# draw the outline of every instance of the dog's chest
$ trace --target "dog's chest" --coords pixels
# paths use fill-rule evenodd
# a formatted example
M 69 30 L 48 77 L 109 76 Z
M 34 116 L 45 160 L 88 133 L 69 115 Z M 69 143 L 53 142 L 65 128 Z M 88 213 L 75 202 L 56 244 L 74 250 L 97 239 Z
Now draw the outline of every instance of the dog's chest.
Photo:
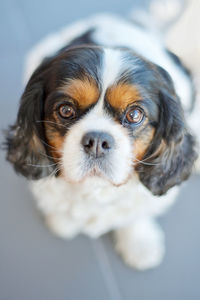
M 83 232 L 92 236 L 97 236 L 109 230 L 126 225 L 131 222 L 136 218 L 145 215 L 153 214 L 158 214 L 164 210 L 172 201 L 172 197 L 153 197 L 140 183 L 137 177 L 133 176 L 126 184 L 118 187 L 113 186 L 109 183 L 100 178 L 90 178 L 83 183 L 79 184 L 72 184 L 66 183 L 62 178 L 53 178 L 43 179 L 33 183 L 32 188 L 33 192 L 36 197 L 38 206 L 45 216 L 57 215 L 62 218 L 70 229 L 69 236 L 79 232 Z

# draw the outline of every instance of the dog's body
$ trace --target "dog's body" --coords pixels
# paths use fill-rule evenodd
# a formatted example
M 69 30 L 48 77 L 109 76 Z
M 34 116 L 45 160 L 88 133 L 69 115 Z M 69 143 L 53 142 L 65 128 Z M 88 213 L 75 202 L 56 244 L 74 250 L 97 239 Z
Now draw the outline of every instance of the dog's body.
M 109 99 L 109 106 L 116 103 L 116 93 L 111 100 L 106 92 L 109 86 L 113 84 L 119 71 L 131 60 L 123 58 L 119 66 L 121 51 L 128 51 L 127 48 L 137 54 L 137 65 L 139 59 L 150 61 L 166 70 L 170 75 L 173 81 L 176 93 L 180 98 L 186 114 L 190 114 L 193 103 L 194 92 L 191 77 L 174 55 L 166 50 L 158 36 L 152 31 L 114 16 L 97 16 L 86 21 L 80 22 L 48 38 L 33 50 L 27 61 L 26 81 L 35 69 L 46 57 L 57 55 L 74 48 L 88 45 L 104 47 L 104 53 L 101 94 L 98 99 L 98 103 L 93 106 L 80 120 L 71 127 L 66 135 L 66 139 L 62 147 L 62 162 L 66 170 L 61 176 L 54 176 L 56 170 L 51 170 L 50 175 L 44 178 L 37 174 L 37 180 L 31 182 L 31 187 L 37 200 L 38 206 L 44 215 L 47 223 L 53 232 L 62 237 L 70 238 L 81 232 L 92 237 L 97 237 L 111 230 L 116 230 L 116 245 L 118 250 L 122 255 L 127 263 L 139 269 L 143 269 L 158 265 L 163 257 L 164 249 L 164 238 L 162 232 L 153 219 L 165 211 L 174 201 L 179 189 L 177 185 L 187 178 L 190 172 L 185 170 L 187 164 L 187 170 L 191 168 L 196 158 L 194 151 L 194 141 L 188 133 L 187 137 L 191 150 L 185 143 L 184 150 L 179 149 L 175 152 L 183 152 L 183 156 L 172 172 L 179 179 L 173 182 L 167 178 L 173 175 L 168 174 L 165 182 L 157 180 L 164 175 L 164 171 L 153 173 L 151 169 L 160 164 L 159 151 L 154 161 L 149 160 L 146 155 L 147 147 L 141 155 L 135 154 L 135 165 L 142 160 L 144 166 L 131 173 L 121 157 L 129 162 L 132 144 L 128 142 L 127 132 L 107 116 L 102 113 L 103 98 L 106 94 Z M 117 144 L 120 139 L 123 146 L 116 145 L 114 160 L 111 164 L 114 170 L 112 177 L 106 168 L 108 164 L 104 167 L 94 167 L 91 172 L 80 175 L 81 155 L 77 149 L 77 145 L 74 141 L 85 134 L 87 128 L 93 132 L 107 132 L 114 137 Z M 172 84 L 167 75 L 160 69 L 162 80 L 170 81 L 166 86 Z M 177 134 L 171 130 L 166 139 Z M 28 170 L 22 171 L 18 171 L 29 177 Z M 177 173 L 179 166 L 183 166 L 184 170 Z M 173 125 L 173 131 L 182 125 Z M 56 144 L 48 142 L 53 150 Z M 153 144 L 152 139 L 149 138 L 148 145 Z M 180 135 L 175 143 L 180 143 Z M 149 95 L 154 96 L 153 92 L 149 91 Z M 176 107 L 168 115 L 173 114 Z M 156 107 L 150 110 L 156 112 Z M 154 65 L 151 70 L 156 71 Z M 188 162 L 184 162 L 188 155 Z M 148 153 L 152 156 L 153 150 Z M 147 133 L 151 135 L 150 128 Z M 165 122 L 169 121 L 165 116 Z M 55 164 L 55 160 L 49 164 Z M 139 116 L 137 111 L 135 117 Z M 101 168 L 103 173 L 99 174 Z M 48 155 L 53 156 L 52 152 Z M 69 152 L 69 148 L 73 153 Z

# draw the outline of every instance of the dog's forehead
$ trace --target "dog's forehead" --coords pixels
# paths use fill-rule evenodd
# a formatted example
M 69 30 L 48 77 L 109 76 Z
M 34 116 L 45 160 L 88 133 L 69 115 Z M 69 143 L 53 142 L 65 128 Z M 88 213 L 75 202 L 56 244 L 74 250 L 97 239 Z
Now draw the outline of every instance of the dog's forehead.
M 141 63 L 139 59 L 130 54 L 126 51 L 119 49 L 100 49 L 96 48 L 91 51 L 89 49 L 81 51 L 70 57 L 71 61 L 71 66 L 68 61 L 69 68 L 73 70 L 68 76 L 64 75 L 66 79 L 62 81 L 61 91 L 65 94 L 78 102 L 80 108 L 84 109 L 98 103 L 99 105 L 106 101 L 112 106 L 116 108 L 123 109 L 136 100 L 140 100 L 141 96 L 138 83 L 133 81 L 133 74 L 138 72 L 139 67 L 141 70 Z

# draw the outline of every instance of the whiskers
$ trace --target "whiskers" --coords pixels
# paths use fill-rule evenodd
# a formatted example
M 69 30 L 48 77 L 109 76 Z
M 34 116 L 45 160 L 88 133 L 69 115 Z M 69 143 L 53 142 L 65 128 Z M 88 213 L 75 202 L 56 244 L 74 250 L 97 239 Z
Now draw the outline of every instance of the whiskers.
M 39 152 L 40 156 L 41 154 L 42 156 L 50 159 L 52 160 L 56 159 L 54 157 L 46 154 L 42 152 Z M 55 152 L 57 152 L 56 150 Z
M 54 163 L 52 164 L 47 165 L 39 164 L 28 164 L 26 165 L 40 168 L 48 168 L 56 165 L 60 163 Z
M 40 169 L 47 168 L 52 168 L 52 171 L 49 176 L 52 177 L 58 173 L 59 172 L 60 172 L 63 167 L 63 165 L 61 161 L 62 160 L 57 158 L 56 157 L 57 162 L 55 162 L 55 157 L 51 156 L 52 155 L 48 155 L 45 153 L 40 151 L 38 152 L 43 158 L 44 161 L 44 157 L 50 160 L 55 163 L 45 164 L 28 164 L 26 165 L 31 166 L 35 168 L 42 168 Z M 40 138 L 39 137 L 40 142 L 52 150 L 50 151 L 53 152 L 58 153 L 58 151 L 56 148 L 50 145 Z M 63 153 L 63 151 L 59 151 L 61 153 Z
M 147 159 L 151 158 L 151 156 L 148 157 L 143 160 L 140 160 L 136 158 L 134 158 L 134 160 L 144 165 L 150 166 L 154 166 L 161 165 L 161 162 L 156 163 L 146 162 Z
M 52 168 L 53 166 L 52 172 L 48 175 L 51 177 L 55 176 L 58 172 L 60 172 L 63 167 L 63 165 L 61 161 L 58 161 L 58 162 L 51 164 L 46 165 L 44 164 L 45 165 L 41 164 L 28 164 L 26 165 L 31 166 L 35 168 Z
M 51 149 L 51 153 L 52 152 L 58 153 L 58 149 L 55 147 L 51 145 L 50 145 L 46 142 L 40 138 L 38 136 L 38 138 L 42 144 Z M 54 157 L 47 155 L 41 152 L 39 153 L 42 155 L 43 155 L 52 159 L 54 159 Z M 63 154 L 64 152 L 65 151 L 59 150 L 59 153 Z
M 63 127 L 68 130 L 68 127 L 62 124 L 47 120 L 37 120 L 36 123 L 47 123 L 53 125 L 59 126 Z

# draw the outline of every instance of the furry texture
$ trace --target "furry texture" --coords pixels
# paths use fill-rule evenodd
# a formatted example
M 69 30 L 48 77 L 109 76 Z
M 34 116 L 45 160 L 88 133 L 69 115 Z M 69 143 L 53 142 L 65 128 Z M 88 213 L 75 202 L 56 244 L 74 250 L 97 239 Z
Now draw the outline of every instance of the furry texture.
M 39 208 L 45 217 L 46 222 L 53 232 L 62 237 L 69 238 L 81 232 L 95 238 L 110 230 L 126 227 L 116 233 L 117 248 L 127 263 L 139 269 L 144 269 L 158 265 L 163 257 L 164 249 L 162 233 L 151 219 L 162 213 L 173 203 L 178 191 L 178 185 L 190 175 L 197 156 L 195 149 L 195 140 L 186 123 L 183 112 L 190 109 L 193 98 L 193 88 L 190 76 L 181 64 L 166 50 L 158 36 L 152 29 L 144 28 L 114 16 L 103 15 L 94 17 L 86 21 L 82 21 L 49 37 L 33 49 L 27 60 L 26 81 L 30 77 L 21 101 L 16 124 L 12 126 L 7 138 L 8 159 L 14 166 L 15 170 L 28 178 L 35 179 L 30 183 Z M 83 147 L 83 136 L 90 134 L 89 142 Z M 99 136 L 103 131 L 105 139 L 100 141 Z M 108 136 L 112 137 L 113 143 L 111 144 Z

